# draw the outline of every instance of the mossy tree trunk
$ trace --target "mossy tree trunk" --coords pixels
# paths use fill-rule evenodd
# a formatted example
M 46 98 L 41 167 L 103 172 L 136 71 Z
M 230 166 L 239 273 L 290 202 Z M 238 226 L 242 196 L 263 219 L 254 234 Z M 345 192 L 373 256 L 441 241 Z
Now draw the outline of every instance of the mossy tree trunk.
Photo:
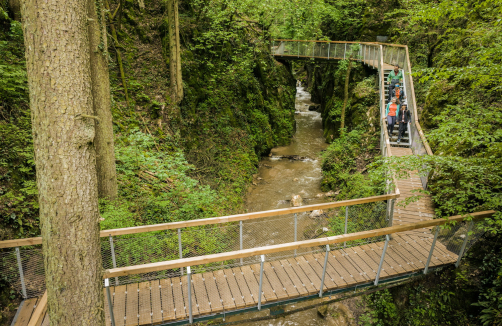
M 93 103 L 95 115 L 99 118 L 99 122 L 96 127 L 96 135 L 94 141 L 96 149 L 96 165 L 99 197 L 114 200 L 117 196 L 117 183 L 114 148 L 114 140 L 111 107 L 108 63 L 107 40 L 106 26 L 102 0 L 88 0 L 89 33 L 91 74 Z
M 171 91 L 171 98 L 177 105 L 183 98 L 183 90 L 181 68 L 181 57 L 179 29 L 178 4 L 178 0 L 168 0 L 168 22 L 169 44 L 170 81 Z
M 83 325 L 105 325 L 101 251 L 100 247 L 98 202 L 95 149 L 94 145 L 95 125 L 92 94 L 88 31 L 87 1 L 75 0 L 24 0 L 21 5 L 25 45 L 34 149 L 39 197 L 41 230 L 50 322 L 52 326 Z
M 341 129 L 341 134 L 344 134 L 345 122 L 345 116 L 349 95 L 349 84 L 350 74 L 352 66 L 352 56 L 351 54 L 348 60 L 348 63 L 345 81 L 344 92 L 344 100 L 341 115 L 341 124 L 340 131 Z

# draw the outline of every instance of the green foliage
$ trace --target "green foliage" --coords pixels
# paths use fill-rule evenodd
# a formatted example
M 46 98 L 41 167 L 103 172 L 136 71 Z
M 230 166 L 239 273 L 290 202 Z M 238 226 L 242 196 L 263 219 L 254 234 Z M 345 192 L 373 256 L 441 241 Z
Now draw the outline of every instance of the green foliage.
M 384 188 L 384 181 L 383 174 L 373 173 L 366 175 L 361 173 L 372 158 L 370 153 L 375 150 L 372 146 L 368 147 L 362 146 L 364 132 L 358 130 L 354 130 L 334 140 L 323 154 L 322 167 L 323 175 L 322 188 L 326 191 L 330 189 L 338 189 L 340 192 L 337 198 L 346 199 L 350 199 L 366 197 L 381 194 Z

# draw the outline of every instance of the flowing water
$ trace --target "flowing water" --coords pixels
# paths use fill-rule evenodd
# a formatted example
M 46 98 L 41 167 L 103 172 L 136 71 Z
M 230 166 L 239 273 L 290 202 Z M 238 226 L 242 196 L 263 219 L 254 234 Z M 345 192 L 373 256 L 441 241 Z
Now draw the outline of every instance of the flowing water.
M 247 196 L 246 205 L 249 212 L 269 210 L 290 207 L 292 195 L 300 195 L 303 199 L 303 205 L 321 203 L 327 201 L 326 197 L 315 196 L 321 193 L 320 185 L 322 177 L 321 170 L 321 153 L 327 146 L 324 140 L 323 135 L 321 114 L 315 111 L 309 111 L 309 106 L 313 105 L 310 94 L 302 87 L 298 86 L 295 107 L 296 132 L 290 144 L 286 146 L 274 148 L 271 152 L 271 156 L 262 159 L 258 173 L 255 177 L 255 184 L 251 187 Z M 293 227 L 293 219 L 287 216 L 283 220 L 279 221 L 272 218 L 255 224 L 251 223 L 244 224 L 244 238 L 245 248 L 262 245 L 291 242 L 291 232 L 285 230 Z M 311 309 L 281 318 L 246 323 L 245 320 L 263 315 L 263 313 L 251 313 L 231 317 L 226 321 L 243 321 L 240 325 L 251 326 L 278 326 L 289 325 L 293 326 L 308 325 L 315 326 L 328 325 L 327 321 L 318 317 L 316 309 Z M 313 222 L 308 218 L 300 219 L 298 227 L 300 235 Z M 291 310 L 306 303 L 300 303 L 287 307 Z

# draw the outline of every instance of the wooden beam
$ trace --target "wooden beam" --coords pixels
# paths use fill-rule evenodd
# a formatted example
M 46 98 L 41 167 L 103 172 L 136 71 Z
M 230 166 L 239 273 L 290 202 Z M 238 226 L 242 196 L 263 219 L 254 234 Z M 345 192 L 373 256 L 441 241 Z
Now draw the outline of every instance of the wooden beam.
M 100 231 L 100 237 L 123 235 L 183 228 L 206 225 L 233 222 L 275 216 L 325 209 L 362 204 L 398 198 L 400 194 L 391 194 L 341 201 L 319 204 L 273 210 L 226 216 L 194 220 L 176 222 L 159 224 L 107 230 Z M 34 245 L 38 245 L 42 243 L 42 237 L 19 239 L 12 240 L 0 241 L 0 248 L 7 248 Z
M 42 297 L 37 303 L 35 310 L 32 315 L 28 324 L 28 326 L 36 326 L 41 324 L 46 312 L 47 308 L 47 292 L 46 290 Z
M 289 243 L 241 250 L 223 253 L 180 259 L 118 268 L 109 269 L 105 271 L 104 278 L 131 275 L 198 265 L 235 259 L 274 253 L 303 248 L 320 246 L 354 240 L 364 239 L 417 229 L 442 225 L 451 222 L 459 222 L 465 220 L 465 216 L 458 215 L 445 219 L 439 219 L 400 225 L 384 228 L 348 234 Z M 474 220 L 482 219 L 493 215 L 496 212 L 494 210 L 470 214 Z

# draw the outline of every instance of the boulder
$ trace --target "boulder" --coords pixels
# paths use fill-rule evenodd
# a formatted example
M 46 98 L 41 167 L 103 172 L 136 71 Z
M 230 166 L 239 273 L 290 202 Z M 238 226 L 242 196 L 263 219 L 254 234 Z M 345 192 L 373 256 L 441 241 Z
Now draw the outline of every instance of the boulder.
M 296 182 L 298 181 L 298 178 L 294 178 L 293 181 Z
M 326 318 L 328 314 L 328 305 L 322 305 L 317 308 L 317 312 L 322 318 Z
M 323 212 L 322 210 L 315 210 L 308 216 L 311 218 L 315 218 L 320 216 L 324 213 Z
M 296 207 L 298 207 L 302 205 L 302 197 L 299 195 L 293 195 L 291 201 L 291 206 Z
M 333 197 L 339 194 L 340 191 L 336 191 L 336 192 L 332 190 L 324 194 L 327 197 Z

